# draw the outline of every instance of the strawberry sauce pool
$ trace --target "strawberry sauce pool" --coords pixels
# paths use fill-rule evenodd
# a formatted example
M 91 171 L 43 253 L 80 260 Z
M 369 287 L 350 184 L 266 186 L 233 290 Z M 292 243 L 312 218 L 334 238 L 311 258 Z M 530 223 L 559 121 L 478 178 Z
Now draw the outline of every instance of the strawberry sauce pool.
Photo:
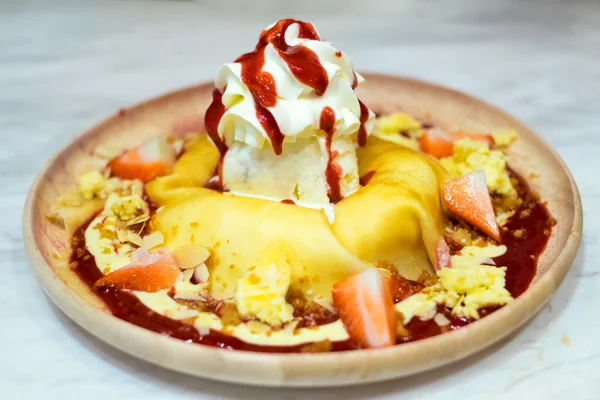
M 133 295 L 124 291 L 107 288 L 97 288 L 93 284 L 104 275 L 97 267 L 93 257 L 86 249 L 84 235 L 87 224 L 77 231 L 72 239 L 72 264 L 76 273 L 104 302 L 114 316 L 146 329 L 191 343 L 197 343 L 232 350 L 241 350 L 274 353 L 286 353 L 339 351 L 357 349 L 351 341 L 311 343 L 293 346 L 262 346 L 250 344 L 216 331 L 201 335 L 191 324 L 171 319 L 156 313 L 144 305 Z M 507 247 L 507 253 L 495 259 L 496 265 L 507 266 L 506 279 L 506 287 L 515 298 L 522 294 L 528 287 L 535 276 L 538 258 L 546 247 L 552 228 L 556 223 L 540 200 L 529 188 L 525 180 L 513 171 L 509 171 L 512 177 L 518 181 L 517 190 L 523 202 L 504 226 L 502 234 L 502 244 Z M 467 319 L 454 317 L 446 307 L 439 306 L 438 310 L 450 320 L 450 324 L 440 328 L 434 320 L 424 321 L 414 317 L 406 326 L 407 334 L 398 337 L 397 344 L 424 339 L 445 332 L 458 329 L 473 322 Z M 482 317 L 494 312 L 496 308 L 480 310 Z

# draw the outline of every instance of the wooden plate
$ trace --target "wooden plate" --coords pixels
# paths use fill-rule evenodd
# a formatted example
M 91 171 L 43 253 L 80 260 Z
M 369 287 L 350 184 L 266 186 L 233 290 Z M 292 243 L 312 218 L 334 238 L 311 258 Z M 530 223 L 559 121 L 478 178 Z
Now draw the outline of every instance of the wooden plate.
M 74 321 L 95 336 L 127 353 L 163 367 L 189 374 L 224 381 L 264 386 L 301 387 L 334 386 L 372 382 L 410 375 L 444 365 L 472 354 L 508 335 L 529 320 L 552 296 L 570 268 L 580 243 L 582 228 L 582 207 L 577 188 L 569 171 L 557 154 L 529 128 L 505 113 L 476 99 L 452 90 L 415 80 L 381 75 L 366 74 L 367 84 L 359 92 L 360 98 L 375 112 L 404 111 L 444 128 L 471 131 L 488 131 L 501 128 L 514 128 L 520 132 L 521 138 L 510 151 L 510 165 L 525 176 L 534 172 L 541 176 L 529 181 L 548 203 L 549 212 L 558 220 L 546 250 L 540 260 L 537 274 L 530 288 L 515 301 L 487 317 L 459 330 L 424 340 L 381 349 L 322 354 L 268 354 L 226 350 L 188 343 L 157 334 L 113 317 L 103 304 L 69 268 L 65 258 L 56 256 L 70 247 L 66 232 L 47 221 L 44 214 L 65 189 L 76 182 L 77 176 L 89 165 L 91 152 L 99 145 L 109 145 L 124 149 L 139 145 L 148 138 L 168 132 L 182 132 L 201 129 L 203 114 L 211 99 L 212 84 L 208 83 L 174 92 L 122 111 L 78 137 L 50 160 L 34 182 L 26 202 L 23 227 L 24 241 L 32 267 L 47 294 Z

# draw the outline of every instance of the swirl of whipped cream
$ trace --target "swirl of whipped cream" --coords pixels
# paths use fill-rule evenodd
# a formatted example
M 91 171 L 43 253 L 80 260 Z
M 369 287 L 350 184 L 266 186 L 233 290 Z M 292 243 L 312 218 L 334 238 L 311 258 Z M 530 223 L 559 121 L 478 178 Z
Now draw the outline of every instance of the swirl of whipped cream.
M 215 81 L 215 100 L 207 112 L 206 127 L 213 140 L 224 149 L 236 140 L 261 149 L 268 140 L 276 153 L 281 154 L 283 142 L 295 142 L 297 138 L 315 136 L 321 127 L 321 116 L 324 109 L 333 110 L 335 121 L 329 141 L 357 134 L 359 144 L 364 145 L 374 123 L 374 114 L 358 100 L 353 88 L 365 80 L 353 68 L 350 58 L 327 42 L 323 42 L 312 24 L 294 20 L 282 20 L 263 31 L 254 51 L 240 56 L 235 62 L 222 65 Z

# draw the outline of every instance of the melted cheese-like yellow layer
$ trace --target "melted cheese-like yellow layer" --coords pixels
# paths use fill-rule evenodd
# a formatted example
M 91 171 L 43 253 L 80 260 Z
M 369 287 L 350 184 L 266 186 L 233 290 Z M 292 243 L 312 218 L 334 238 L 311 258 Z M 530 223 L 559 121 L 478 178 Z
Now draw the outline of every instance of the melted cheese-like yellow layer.
M 366 186 L 336 205 L 335 212 L 334 234 L 347 249 L 358 257 L 373 263 L 385 261 L 394 264 L 401 274 L 410 279 L 416 279 L 424 269 L 433 273 L 432 264 L 435 259 L 435 244 L 443 233 L 443 217 L 440 200 L 441 186 L 450 177 L 436 160 L 412 150 L 374 138 L 370 138 L 368 145 L 358 151 L 359 171 L 361 176 L 374 172 L 375 173 Z
M 153 180 L 146 185 L 146 190 L 149 196 L 155 204 L 161 206 L 173 201 L 179 201 L 184 198 L 192 196 L 196 193 L 198 188 L 201 187 L 213 176 L 220 157 L 219 152 L 215 146 L 208 138 L 206 134 L 195 135 L 188 147 L 175 164 L 173 171 L 170 175 L 159 177 Z

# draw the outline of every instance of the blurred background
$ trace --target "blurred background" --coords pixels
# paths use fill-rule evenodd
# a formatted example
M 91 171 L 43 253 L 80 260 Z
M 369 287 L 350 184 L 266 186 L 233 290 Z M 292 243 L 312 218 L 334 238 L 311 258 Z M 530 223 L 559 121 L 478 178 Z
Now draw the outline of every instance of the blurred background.
M 600 200 L 600 190 L 597 181 L 600 115 L 600 0 L 489 0 L 348 0 L 342 1 L 212 0 L 0 0 L 0 205 L 0 271 L 0 317 L 11 329 L 0 329 L 5 361 L 0 362 L 0 388 L 9 392 L 8 398 L 69 398 L 77 390 L 85 391 L 89 399 L 111 396 L 162 398 L 168 395 L 195 398 L 208 394 L 216 398 L 239 396 L 250 398 L 315 398 L 315 392 L 265 392 L 191 379 L 138 362 L 94 340 L 74 326 L 44 298 L 25 260 L 20 235 L 21 213 L 29 185 L 49 157 L 78 133 L 124 107 L 177 88 L 213 79 L 220 65 L 253 48 L 262 29 L 278 19 L 290 17 L 314 22 L 322 37 L 352 57 L 358 70 L 413 76 L 465 91 L 508 111 L 543 135 L 567 162 L 582 192 L 585 214 L 584 240 L 574 268 L 551 302 L 516 338 L 464 363 L 411 379 L 357 389 L 318 392 L 327 398 L 363 398 L 379 396 L 427 399 L 460 397 L 464 399 L 530 397 L 597 399 L 598 356 L 586 349 L 596 348 L 600 325 L 594 318 L 582 318 L 582 310 L 589 309 L 600 284 L 600 231 L 600 215 L 592 212 Z

